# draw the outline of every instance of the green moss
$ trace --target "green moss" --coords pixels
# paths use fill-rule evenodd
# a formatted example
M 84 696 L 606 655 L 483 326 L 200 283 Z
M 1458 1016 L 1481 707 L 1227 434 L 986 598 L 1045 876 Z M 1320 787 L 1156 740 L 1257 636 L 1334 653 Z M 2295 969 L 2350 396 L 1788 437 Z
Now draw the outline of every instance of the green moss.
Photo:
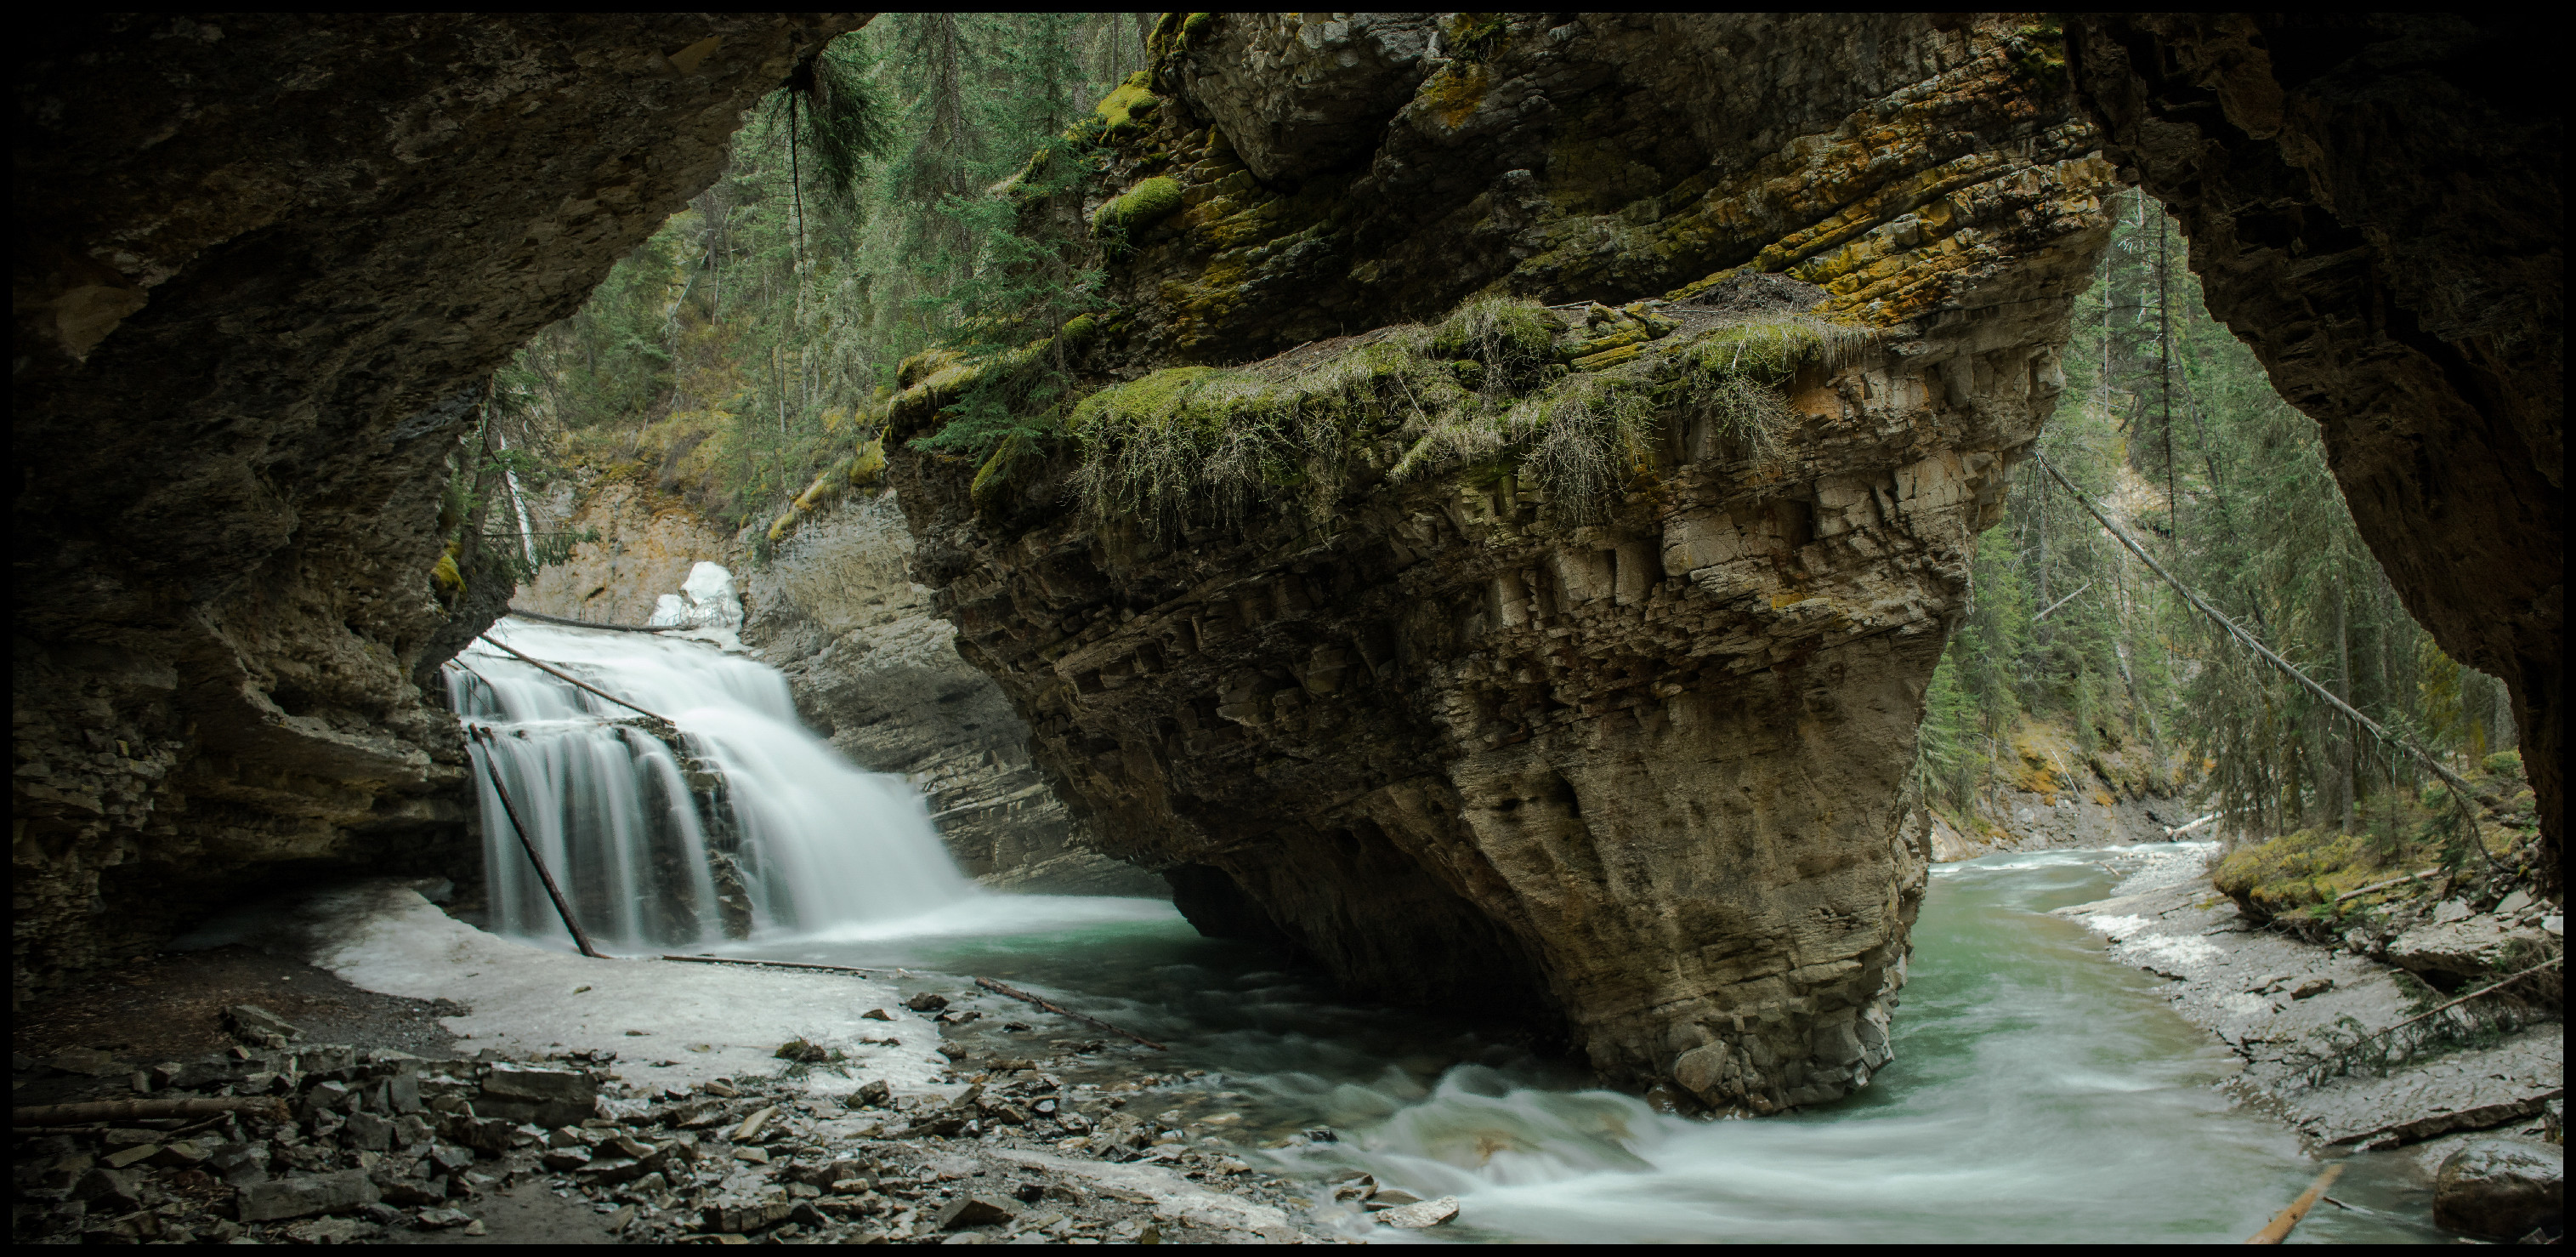
M 1012 432 L 997 444 L 992 454 L 983 462 L 970 485 L 970 498 L 979 510 L 990 510 L 1001 492 L 1009 486 L 1019 465 L 1036 452 L 1034 444 L 1024 433 Z
M 1137 71 L 1095 105 L 1094 115 L 1109 137 L 1120 138 L 1141 132 L 1162 103 L 1151 89 L 1151 75 L 1144 71 Z
M 2064 92 L 2068 83 L 2065 43 L 2060 21 L 2052 16 L 2038 23 L 2022 27 L 2007 39 L 2005 47 L 2011 65 L 2018 74 L 2043 90 L 2054 92 Z
M 1620 342 L 1569 374 L 1558 340 L 1567 320 L 1528 301 L 1486 297 L 1468 302 L 1436 325 L 1398 327 L 1243 368 L 1176 367 L 1095 392 L 1074 405 L 1061 431 L 1077 446 L 1074 490 L 1094 517 L 1138 519 L 1156 528 L 1178 520 L 1237 518 L 1256 505 L 1298 500 L 1320 518 L 1336 507 L 1360 449 L 1400 431 L 1409 443 L 1386 475 L 1396 481 L 1477 468 L 1516 475 L 1532 496 L 1578 519 L 1598 515 L 1630 482 L 1657 474 L 1658 426 L 1677 411 L 1700 407 L 1722 411 L 1720 428 L 1755 458 L 1775 452 L 1793 417 L 1775 382 L 1832 349 L 1833 335 L 1798 323 L 1732 327 L 1683 347 L 1656 339 L 1676 324 L 1650 310 L 1594 308 L 1594 329 L 1615 329 Z M 1012 458 L 979 469 L 977 502 L 993 500 Z
M 1418 95 L 1430 112 L 1443 126 L 1455 130 L 1472 116 L 1485 98 L 1489 85 L 1485 69 L 1481 64 L 1469 63 L 1464 65 L 1453 63 L 1444 67 L 1419 89 Z
M 898 389 L 908 389 L 919 384 L 931 375 L 960 361 L 959 356 L 953 349 L 933 348 L 904 358 L 898 363 L 896 376 Z
M 2306 830 L 2238 848 L 2212 872 L 2212 885 L 2235 901 L 2257 921 L 2268 921 L 2296 913 L 2315 915 L 2318 908 L 2331 909 L 2337 896 L 2393 875 L 2373 845 L 2362 837 Z
M 868 439 L 861 444 L 857 452 L 849 462 L 846 473 L 849 484 L 855 488 L 874 484 L 882 479 L 886 466 L 886 461 L 882 437 Z
M 1574 359 L 1570 364 L 1573 369 L 1579 371 L 1597 371 L 1635 360 L 1644 350 L 1643 343 L 1630 343 Z
M 1095 234 L 1130 239 L 1179 211 L 1183 205 L 1181 186 L 1171 178 L 1157 176 L 1143 181 L 1124 194 L 1103 205 L 1092 219 Z
M 1472 60 L 1481 58 L 1491 51 L 1508 31 L 1510 14 L 1506 13 L 1455 13 L 1448 19 L 1445 32 L 1450 50 L 1455 57 Z
M 1148 59 L 1159 66 L 1169 58 L 1184 52 L 1206 36 L 1216 14 L 1208 12 L 1167 12 L 1162 14 L 1146 41 Z
M 1557 321 L 1544 308 L 1525 300 L 1495 297 L 1470 299 L 1433 329 L 1432 348 L 1445 357 L 1470 359 L 1483 365 L 1483 386 L 1516 390 L 1534 386 L 1544 378 L 1547 367 L 1556 360 Z
M 1751 319 L 1723 327 L 1701 340 L 1692 352 L 1692 364 L 1705 374 L 1718 377 L 1744 377 L 1777 387 L 1788 384 L 1800 366 L 1819 360 L 1827 343 L 1824 335 L 1810 320 L 1792 318 Z

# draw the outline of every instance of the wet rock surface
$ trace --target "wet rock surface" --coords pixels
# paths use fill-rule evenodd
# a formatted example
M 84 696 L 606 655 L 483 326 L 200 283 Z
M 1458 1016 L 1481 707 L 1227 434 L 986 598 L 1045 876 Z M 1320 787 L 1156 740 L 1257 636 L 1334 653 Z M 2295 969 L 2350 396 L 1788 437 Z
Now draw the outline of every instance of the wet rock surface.
M 2530 1120 L 2563 1095 L 2563 1028 L 2550 1016 L 2413 1053 L 2345 1052 L 2358 1034 L 2395 1028 L 2447 997 L 2374 954 L 2366 939 L 2356 947 L 2329 947 L 2249 925 L 2236 904 L 2210 886 L 2202 870 L 2214 844 L 2187 844 L 2129 856 L 2141 866 L 2112 898 L 2057 910 L 2109 938 L 2113 956 L 2173 982 L 2168 994 L 2183 1015 L 2222 1039 L 2246 1064 L 2235 1084 L 2245 1096 L 2277 1110 L 2311 1140 L 2322 1145 L 2387 1149 L 2462 1130 L 2486 1130 Z
M 1083 198 L 1031 211 L 1083 215 L 1138 179 L 1171 179 L 1187 207 L 1105 262 L 1122 321 L 1093 362 L 1110 379 L 1181 363 L 1236 362 L 1447 307 L 1481 287 L 1558 302 L 1674 300 L 1566 316 L 1619 331 L 1585 363 L 1645 362 L 1752 310 L 1807 309 L 1872 330 L 1871 345 L 1796 377 L 1784 459 L 1764 466 L 1686 414 L 1659 415 L 1651 479 L 1592 519 L 1549 504 L 1527 476 L 1386 478 L 1418 431 L 1389 432 L 1351 458 L 1347 491 L 1315 512 L 1266 501 L 1234 525 L 1159 535 L 1066 510 L 1060 464 L 999 497 L 973 491 L 974 466 L 899 454 L 890 471 L 962 655 L 997 678 L 1109 852 L 1167 872 L 1184 913 L 1209 934 L 1289 940 L 1368 995 L 1550 1010 L 1606 1075 L 1638 1086 L 1673 1082 L 1690 1058 L 1697 1105 L 1765 1111 L 1842 1096 L 1878 1069 L 1929 849 L 1898 803 L 1923 689 L 1964 590 L 1968 545 L 1998 509 L 2007 471 L 2055 403 L 2065 313 L 2100 244 L 2108 173 L 2059 90 L 2027 70 L 2031 38 L 2001 21 L 1581 15 L 1553 28 L 1518 14 L 1477 54 L 1433 67 L 1353 54 L 1311 80 L 1337 107 L 1378 97 L 1350 77 L 1374 72 L 1414 83 L 1366 157 L 1313 171 L 1292 195 L 1265 184 L 1228 131 L 1227 59 L 1277 47 L 1298 15 L 1214 15 L 1157 72 L 1168 97 Z M 945 405 L 941 371 L 894 400 L 893 450 Z
M 2519 1239 L 2564 1218 L 2564 1145 L 2517 1139 L 2479 1139 L 2448 1154 L 2435 1175 L 2434 1218 L 2443 1226 L 2492 1238 Z

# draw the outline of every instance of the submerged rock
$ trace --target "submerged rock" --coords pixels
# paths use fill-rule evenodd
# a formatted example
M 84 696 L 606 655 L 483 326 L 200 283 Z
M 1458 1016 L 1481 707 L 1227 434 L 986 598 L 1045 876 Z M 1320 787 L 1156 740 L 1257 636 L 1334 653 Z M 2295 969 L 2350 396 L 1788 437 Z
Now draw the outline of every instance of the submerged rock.
M 2564 1146 L 2519 1139 L 2498 1138 L 2475 1141 L 2450 1154 L 2436 1175 L 2433 1209 L 2435 1220 L 2445 1227 L 2493 1238 L 2516 1239 L 2563 1214 Z

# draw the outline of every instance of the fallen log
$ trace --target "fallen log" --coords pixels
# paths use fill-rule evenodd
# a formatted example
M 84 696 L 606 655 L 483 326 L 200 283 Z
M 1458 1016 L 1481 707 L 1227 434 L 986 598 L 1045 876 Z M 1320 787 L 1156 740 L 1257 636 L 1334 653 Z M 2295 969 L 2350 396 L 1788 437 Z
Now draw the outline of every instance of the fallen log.
M 472 737 L 487 744 L 481 762 L 511 825 L 546 891 L 582 955 L 589 958 L 606 959 L 595 948 L 575 918 L 564 895 L 537 851 L 533 838 L 516 812 L 514 804 L 497 770 L 494 749 L 489 745 L 495 738 L 488 726 L 474 726 Z
M 2433 877 L 2438 875 L 2443 871 L 2437 868 L 2407 875 L 2344 892 L 2335 898 L 2336 903 L 2370 893 L 2391 888 L 2406 883 Z
M 279 1097 L 268 1096 L 177 1099 L 146 1099 L 13 1107 L 12 1128 L 71 1125 L 106 1121 L 209 1117 L 230 1113 L 265 1114 L 281 1121 L 289 1117 L 285 1102 Z
M 2167 827 L 2165 831 L 2169 840 L 2176 840 L 2221 818 L 2222 813 L 2214 812 L 2177 827 Z
M 656 634 L 683 630 L 685 626 L 644 626 L 593 622 L 512 608 L 507 613 L 508 617 L 524 619 L 555 625 L 612 631 L 652 633 Z
M 2432 1018 L 2451 1009 L 2500 990 L 2523 978 L 2559 964 L 2564 957 L 2553 957 L 2480 989 L 2456 998 L 2434 1008 L 2388 1027 L 2365 1034 L 2356 1042 L 2365 1042 Z
M 2336 1162 L 2325 1169 L 2304 1193 L 2245 1242 L 2249 1244 L 2281 1244 L 2295 1226 L 2314 1206 L 2345 1168 L 2344 1162 Z
M 896 973 L 900 971 L 786 961 L 665 954 L 659 957 L 664 960 L 694 963 L 726 964 L 849 973 L 865 975 Z
M 677 725 L 668 719 L 570 675 L 556 667 L 526 654 L 485 634 L 477 634 L 477 638 L 544 672 L 593 695 L 636 712 L 676 731 Z
M 1157 1051 L 1168 1051 L 1164 1045 L 1109 1023 L 1062 1007 L 1042 998 L 987 978 L 978 977 L 973 980 L 980 987 L 1033 1005 L 1045 1010 L 1124 1037 Z

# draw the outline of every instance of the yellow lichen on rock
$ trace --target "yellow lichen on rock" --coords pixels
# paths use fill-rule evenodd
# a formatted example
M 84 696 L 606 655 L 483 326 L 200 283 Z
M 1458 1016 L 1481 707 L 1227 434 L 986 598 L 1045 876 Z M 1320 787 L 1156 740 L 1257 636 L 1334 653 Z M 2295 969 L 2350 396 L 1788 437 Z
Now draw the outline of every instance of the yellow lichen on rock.
M 458 566 L 457 559 L 460 547 L 458 542 L 450 541 L 433 569 L 432 576 L 433 587 L 445 600 L 451 602 L 462 597 L 466 590 L 466 585 Z

